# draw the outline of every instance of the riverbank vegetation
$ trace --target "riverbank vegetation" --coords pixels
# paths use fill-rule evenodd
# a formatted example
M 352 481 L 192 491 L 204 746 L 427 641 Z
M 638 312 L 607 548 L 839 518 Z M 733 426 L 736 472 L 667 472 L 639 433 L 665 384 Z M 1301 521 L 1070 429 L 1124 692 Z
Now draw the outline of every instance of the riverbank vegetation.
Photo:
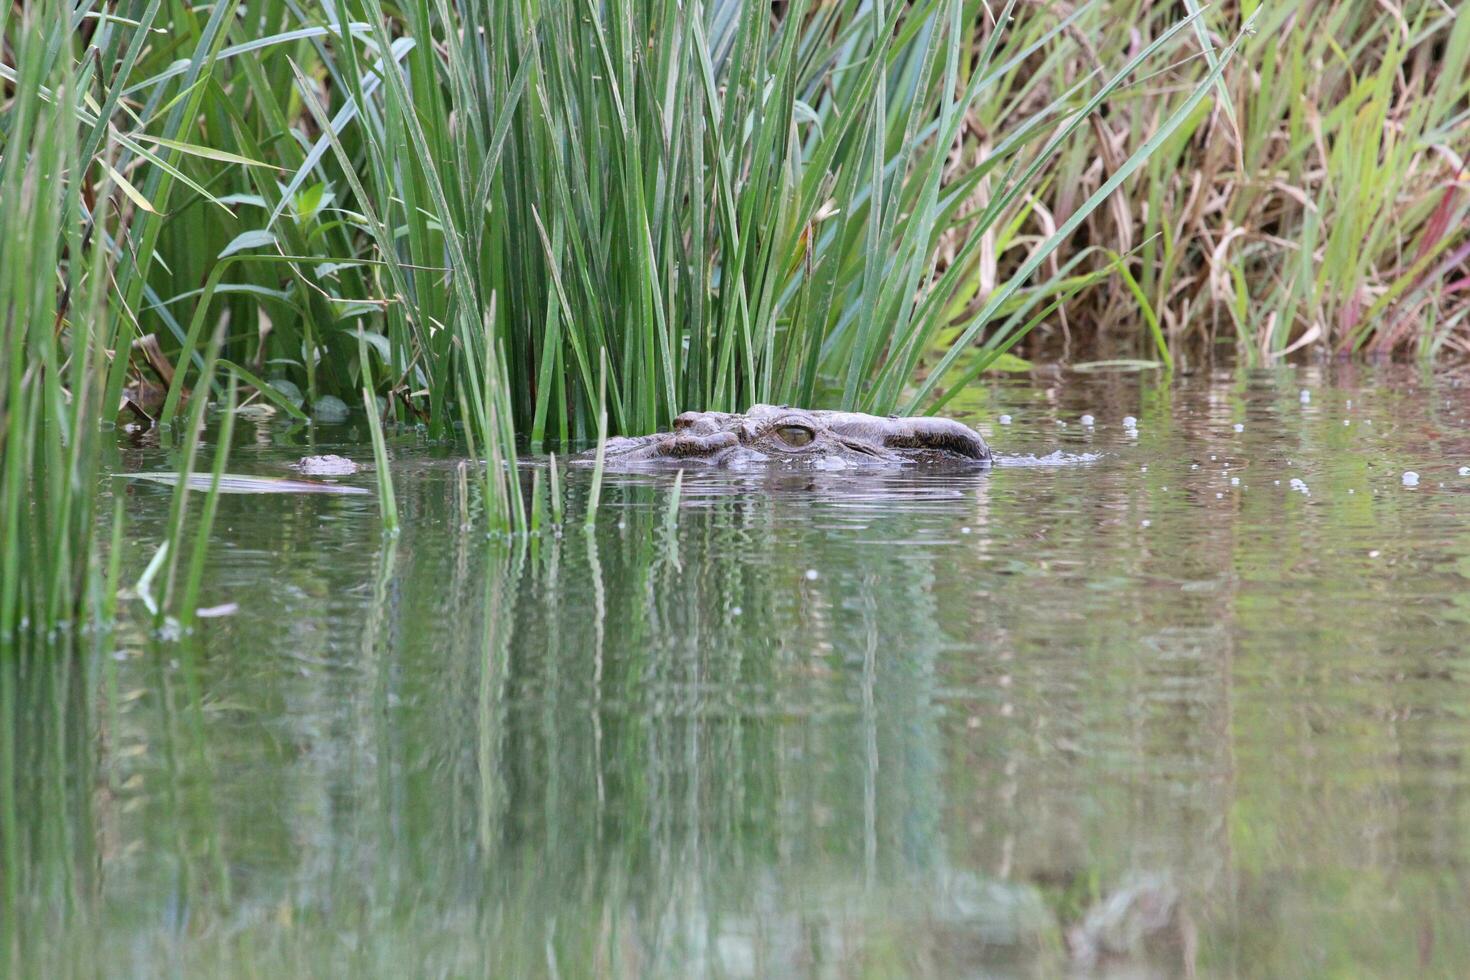
M 97 426 L 127 409 L 145 421 L 176 419 L 191 390 L 223 399 L 229 377 L 252 399 L 289 415 L 382 397 L 388 418 L 471 440 L 491 509 L 519 510 L 515 447 L 587 439 L 599 431 L 648 432 L 685 408 L 738 408 L 758 399 L 907 411 L 937 407 L 1029 335 L 1117 349 L 1168 364 L 1216 341 L 1247 359 L 1358 350 L 1445 358 L 1470 347 L 1467 137 L 1470 51 L 1470 21 L 1440 2 L 1198 6 L 1122 0 L 1067 6 L 924 0 L 915 4 L 617 0 L 610 3 L 228 0 L 204 5 L 46 1 L 0 7 L 0 187 L 5 257 L 0 297 L 6 369 L 0 394 L 5 631 L 22 617 L 52 621 L 80 603 L 91 555 Z

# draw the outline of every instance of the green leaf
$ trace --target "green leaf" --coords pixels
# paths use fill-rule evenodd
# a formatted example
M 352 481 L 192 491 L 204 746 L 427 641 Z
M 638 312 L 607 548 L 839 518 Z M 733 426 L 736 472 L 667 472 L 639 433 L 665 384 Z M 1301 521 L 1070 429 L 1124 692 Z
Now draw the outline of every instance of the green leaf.
M 277 245 L 277 240 L 275 234 L 269 230 L 259 229 L 240 233 L 218 254 L 217 258 L 223 258 L 242 251 Z
M 987 366 L 986 370 L 990 371 L 1014 373 L 1031 371 L 1034 367 L 1032 362 L 1013 354 L 1003 353 L 998 356 Z
M 186 154 L 226 163 L 265 168 L 279 171 L 285 169 L 280 167 L 214 148 L 140 133 L 132 133 L 132 139 L 145 141 L 174 149 Z
M 108 173 L 127 197 L 138 207 L 150 213 L 157 213 L 156 209 L 140 191 L 118 171 L 110 165 L 106 165 L 106 169 Z

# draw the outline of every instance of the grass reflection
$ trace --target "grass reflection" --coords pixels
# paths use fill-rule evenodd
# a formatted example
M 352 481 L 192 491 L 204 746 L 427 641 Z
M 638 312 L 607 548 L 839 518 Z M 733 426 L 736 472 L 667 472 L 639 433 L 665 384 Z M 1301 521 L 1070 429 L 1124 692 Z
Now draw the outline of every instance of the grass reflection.
M 168 644 L 126 620 L 113 636 L 5 659 L 0 685 L 5 954 L 12 975 L 96 973 L 617 976 L 948 975 L 977 968 L 1055 976 L 1087 945 L 1097 966 L 1204 975 L 1442 974 L 1465 962 L 1465 715 L 1463 495 L 1397 434 L 1454 425 L 1462 408 L 1353 394 L 1362 425 L 1347 459 L 1336 442 L 1347 395 L 1320 388 L 1305 409 L 1291 377 L 1173 388 L 1167 398 L 1109 383 L 1050 392 L 1056 416 L 1097 415 L 1095 432 L 1063 429 L 1025 400 L 1048 393 L 1006 393 L 1018 443 L 1109 453 L 1092 467 L 1006 468 L 957 480 L 778 475 L 725 479 L 690 472 L 680 481 L 609 476 L 597 526 L 584 531 L 585 474 L 567 475 L 565 531 L 490 540 L 454 460 L 395 444 L 401 536 L 382 536 L 370 498 L 220 498 L 201 601 L 232 600 L 242 611 Z M 145 487 L 128 501 L 142 552 L 169 497 Z M 1151 901 L 1164 922 L 1127 958 L 1108 946 L 1147 918 Z M 1413 492 L 1392 480 L 1406 459 L 1427 476 Z M 1310 499 L 1269 481 L 1298 471 L 1314 488 Z M 1117 434 L 1116 418 L 1137 413 L 1138 436 Z

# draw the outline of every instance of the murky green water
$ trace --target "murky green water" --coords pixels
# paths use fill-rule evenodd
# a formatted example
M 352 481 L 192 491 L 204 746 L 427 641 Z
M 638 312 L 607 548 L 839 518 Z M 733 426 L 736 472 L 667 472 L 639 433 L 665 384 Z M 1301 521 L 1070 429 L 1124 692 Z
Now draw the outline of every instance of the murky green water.
M 154 640 L 138 625 L 4 667 L 3 920 L 15 975 L 736 976 L 1465 975 L 1470 955 L 1470 474 L 1470 391 L 1453 380 L 1347 369 L 1187 378 L 1166 389 L 1137 376 L 1000 384 L 968 405 L 1001 453 L 1103 453 L 1091 464 L 1001 467 L 979 475 L 773 478 L 688 474 L 674 523 L 669 522 L 670 476 L 609 477 L 599 529 L 510 546 L 485 540 L 448 448 L 393 442 L 403 536 L 384 542 L 374 497 L 223 497 L 203 603 L 239 605 L 183 640 Z M 273 474 L 307 451 L 371 457 L 349 430 L 242 425 L 231 471 Z M 169 490 L 119 483 L 129 517 L 123 581 L 135 580 L 160 537 Z M 121 469 L 171 466 L 160 449 L 122 448 Z M 586 475 L 571 476 L 571 513 L 579 526 Z

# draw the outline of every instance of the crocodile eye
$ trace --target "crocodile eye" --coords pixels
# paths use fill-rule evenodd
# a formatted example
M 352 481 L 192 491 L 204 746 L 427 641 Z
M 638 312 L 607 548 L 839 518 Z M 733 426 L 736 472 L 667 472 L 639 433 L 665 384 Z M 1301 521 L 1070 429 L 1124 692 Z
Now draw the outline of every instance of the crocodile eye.
M 799 448 L 807 446 L 814 441 L 815 435 L 812 429 L 799 425 L 790 424 L 779 426 L 775 431 L 779 439 L 788 446 Z

